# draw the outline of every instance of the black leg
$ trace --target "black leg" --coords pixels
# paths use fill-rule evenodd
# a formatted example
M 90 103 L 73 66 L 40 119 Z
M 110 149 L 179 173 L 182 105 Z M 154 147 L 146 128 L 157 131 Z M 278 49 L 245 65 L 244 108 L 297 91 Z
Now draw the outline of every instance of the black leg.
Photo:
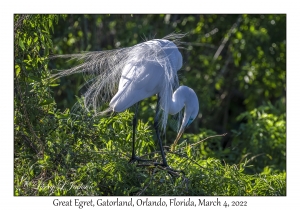
M 170 175 L 175 176 L 179 176 L 178 172 L 182 172 L 173 169 L 169 167 L 166 160 L 164 151 L 161 138 L 160 139 L 159 124 L 159 115 L 160 101 L 160 97 L 158 94 L 158 99 L 156 108 L 156 112 L 155 116 L 154 125 L 157 137 L 157 141 L 158 140 L 162 158 L 162 163 L 159 163 L 148 160 L 141 159 L 135 155 L 135 136 L 137 120 L 138 104 L 136 106 L 135 114 L 133 120 L 133 137 L 132 156 L 129 162 L 132 163 L 136 161 L 149 161 L 153 163 L 141 164 L 136 165 L 139 166 L 149 166 L 153 165 L 158 167 L 162 167 L 162 169 L 167 170 Z
M 134 115 L 132 124 L 133 128 L 133 136 L 132 151 L 132 159 L 136 158 L 135 151 L 135 135 L 136 131 L 137 119 L 138 109 L 139 103 L 140 102 L 136 103 L 135 108 L 135 113 Z
M 162 141 L 160 137 L 159 128 L 159 113 L 160 101 L 160 97 L 158 93 L 158 99 L 156 109 L 156 113 L 155 117 L 154 126 L 156 133 L 159 144 L 160 149 L 162 158 L 162 166 L 166 166 L 166 167 L 168 166 L 167 163 L 165 156 L 164 150 L 162 145 Z
M 150 160 L 145 160 L 140 158 L 136 156 L 135 145 L 135 138 L 137 122 L 137 118 L 139 102 L 135 104 L 135 111 L 132 123 L 133 129 L 132 146 L 132 156 L 130 160 L 129 161 L 130 163 L 134 163 L 136 161 L 152 161 Z
M 136 161 L 137 159 L 135 152 L 135 137 L 136 129 L 137 121 L 137 117 L 139 102 L 135 104 L 135 110 L 133 119 L 132 124 L 133 131 L 132 144 L 132 156 L 129 162 L 131 162 L 131 163 Z

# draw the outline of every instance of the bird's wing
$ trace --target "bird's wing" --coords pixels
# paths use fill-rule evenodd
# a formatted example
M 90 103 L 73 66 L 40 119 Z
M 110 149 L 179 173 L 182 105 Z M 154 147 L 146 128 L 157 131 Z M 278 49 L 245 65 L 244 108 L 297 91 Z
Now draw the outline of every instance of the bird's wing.
M 143 63 L 132 65 L 134 64 L 130 63 L 124 68 L 119 84 L 119 88 L 118 91 L 112 99 L 110 103 L 110 108 L 111 106 L 115 112 L 121 112 L 128 108 L 134 104 L 159 92 L 162 85 L 164 81 L 164 71 L 163 67 L 158 64 L 157 62 L 153 61 L 148 61 Z

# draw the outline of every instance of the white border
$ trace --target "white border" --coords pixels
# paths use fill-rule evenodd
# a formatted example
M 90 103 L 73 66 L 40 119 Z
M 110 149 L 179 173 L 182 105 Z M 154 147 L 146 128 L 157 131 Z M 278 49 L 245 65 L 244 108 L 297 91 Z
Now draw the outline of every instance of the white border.
M 1 2 L 1 16 L 0 21 L 1 25 L 0 40 L 1 44 L 0 57 L 1 63 L 0 68 L 1 76 L 0 88 L 1 92 L 0 113 L 1 118 L 0 125 L 1 133 L 0 160 L 1 172 L 0 184 L 1 208 L 6 209 L 17 209 L 29 207 L 31 210 L 44 208 L 49 209 L 53 208 L 58 209 L 52 205 L 54 197 L 14 197 L 13 194 L 13 13 L 82 13 L 124 13 L 128 14 L 135 13 L 157 13 L 155 14 L 164 13 L 214 13 L 218 14 L 227 13 L 278 13 L 287 14 L 287 122 L 287 197 L 219 197 L 219 199 L 230 201 L 247 199 L 249 205 L 246 209 L 262 209 L 266 207 L 280 208 L 289 206 L 299 208 L 298 192 L 299 186 L 299 153 L 299 139 L 297 131 L 299 130 L 299 112 L 300 108 L 299 99 L 300 86 L 299 81 L 299 52 L 299 13 L 297 7 L 296 1 L 276 2 L 273 0 L 254 0 L 247 2 L 239 0 L 226 1 L 222 0 L 206 1 L 173 1 L 160 0 L 144 1 L 139 0 L 131 1 L 100 1 L 63 1 L 59 0 L 45 1 L 30 0 L 24 1 L 4 1 Z M 82 197 L 83 200 L 93 199 L 97 201 L 98 197 Z M 72 199 L 76 197 L 59 197 L 62 199 Z M 216 197 L 204 197 L 211 200 L 216 199 Z M 199 197 L 191 197 L 195 200 Z M 173 197 L 162 197 L 166 199 Z M 134 200 L 140 199 L 135 197 Z

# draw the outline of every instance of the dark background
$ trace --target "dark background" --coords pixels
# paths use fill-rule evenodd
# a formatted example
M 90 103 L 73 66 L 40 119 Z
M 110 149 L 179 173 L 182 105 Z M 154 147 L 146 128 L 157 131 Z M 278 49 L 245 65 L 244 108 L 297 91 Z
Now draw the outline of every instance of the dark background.
M 200 104 L 200 110 L 198 118 L 194 121 L 187 131 L 189 133 L 197 133 L 202 129 L 212 130 L 219 134 L 229 133 L 224 139 L 223 146 L 227 145 L 231 138 L 231 130 L 238 129 L 245 119 L 237 120 L 237 116 L 244 112 L 252 110 L 262 105 L 271 104 L 277 107 L 280 113 L 285 112 L 286 96 L 286 15 L 282 14 L 229 15 L 197 14 L 193 15 L 175 14 L 160 15 L 156 14 L 148 15 L 97 15 L 66 15 L 64 19 L 60 19 L 58 24 L 54 25 L 54 33 L 52 37 L 54 46 L 53 54 L 65 54 L 86 51 L 97 51 L 131 46 L 151 38 L 161 38 L 173 32 L 188 33 L 182 40 L 186 43 L 181 51 L 184 60 L 182 69 L 178 72 L 181 85 L 186 85 L 194 89 L 198 96 Z M 60 86 L 53 88 L 58 107 L 63 110 L 72 107 L 76 101 L 75 95 L 79 96 L 86 90 L 80 87 L 85 83 L 81 74 L 60 79 Z M 153 121 L 154 113 L 154 106 L 156 98 L 152 97 L 142 103 L 142 115 L 145 120 Z M 50 62 L 49 69 L 64 69 L 72 66 L 71 62 L 55 60 Z M 168 135 L 175 135 L 173 131 Z

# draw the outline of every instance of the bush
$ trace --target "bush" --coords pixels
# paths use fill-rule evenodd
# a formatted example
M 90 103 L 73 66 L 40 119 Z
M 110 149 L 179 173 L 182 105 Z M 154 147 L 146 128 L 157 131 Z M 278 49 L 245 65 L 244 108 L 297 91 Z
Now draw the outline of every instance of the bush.
M 284 172 L 277 174 L 270 173 L 251 175 L 244 174 L 246 164 L 235 165 L 223 164 L 218 159 L 205 157 L 197 153 L 190 144 L 179 145 L 174 153 L 167 151 L 167 159 L 170 167 L 185 172 L 172 176 L 168 171 L 158 166 L 139 167 L 135 164 L 128 164 L 131 154 L 131 123 L 132 114 L 125 112 L 110 118 L 93 118 L 83 115 L 75 120 L 66 112 L 63 118 L 57 114 L 58 128 L 47 137 L 43 158 L 32 158 L 29 154 L 19 153 L 15 161 L 15 195 L 112 195 L 116 196 L 127 195 L 237 195 L 285 195 L 285 182 L 286 176 Z M 154 149 L 154 142 L 148 125 L 140 122 L 137 130 L 138 148 L 139 153 L 143 154 L 143 158 L 148 157 L 160 162 L 160 153 Z
M 238 116 L 237 120 L 245 119 L 248 122 L 240 124 L 240 129 L 234 132 L 236 135 L 233 141 L 233 146 L 240 155 L 242 155 L 243 159 L 247 160 L 256 167 L 251 167 L 251 173 L 258 173 L 263 171 L 265 167 L 277 171 L 286 171 L 286 114 L 281 112 L 275 107 L 270 103 L 267 105 L 258 107 L 250 112 L 246 112 Z

